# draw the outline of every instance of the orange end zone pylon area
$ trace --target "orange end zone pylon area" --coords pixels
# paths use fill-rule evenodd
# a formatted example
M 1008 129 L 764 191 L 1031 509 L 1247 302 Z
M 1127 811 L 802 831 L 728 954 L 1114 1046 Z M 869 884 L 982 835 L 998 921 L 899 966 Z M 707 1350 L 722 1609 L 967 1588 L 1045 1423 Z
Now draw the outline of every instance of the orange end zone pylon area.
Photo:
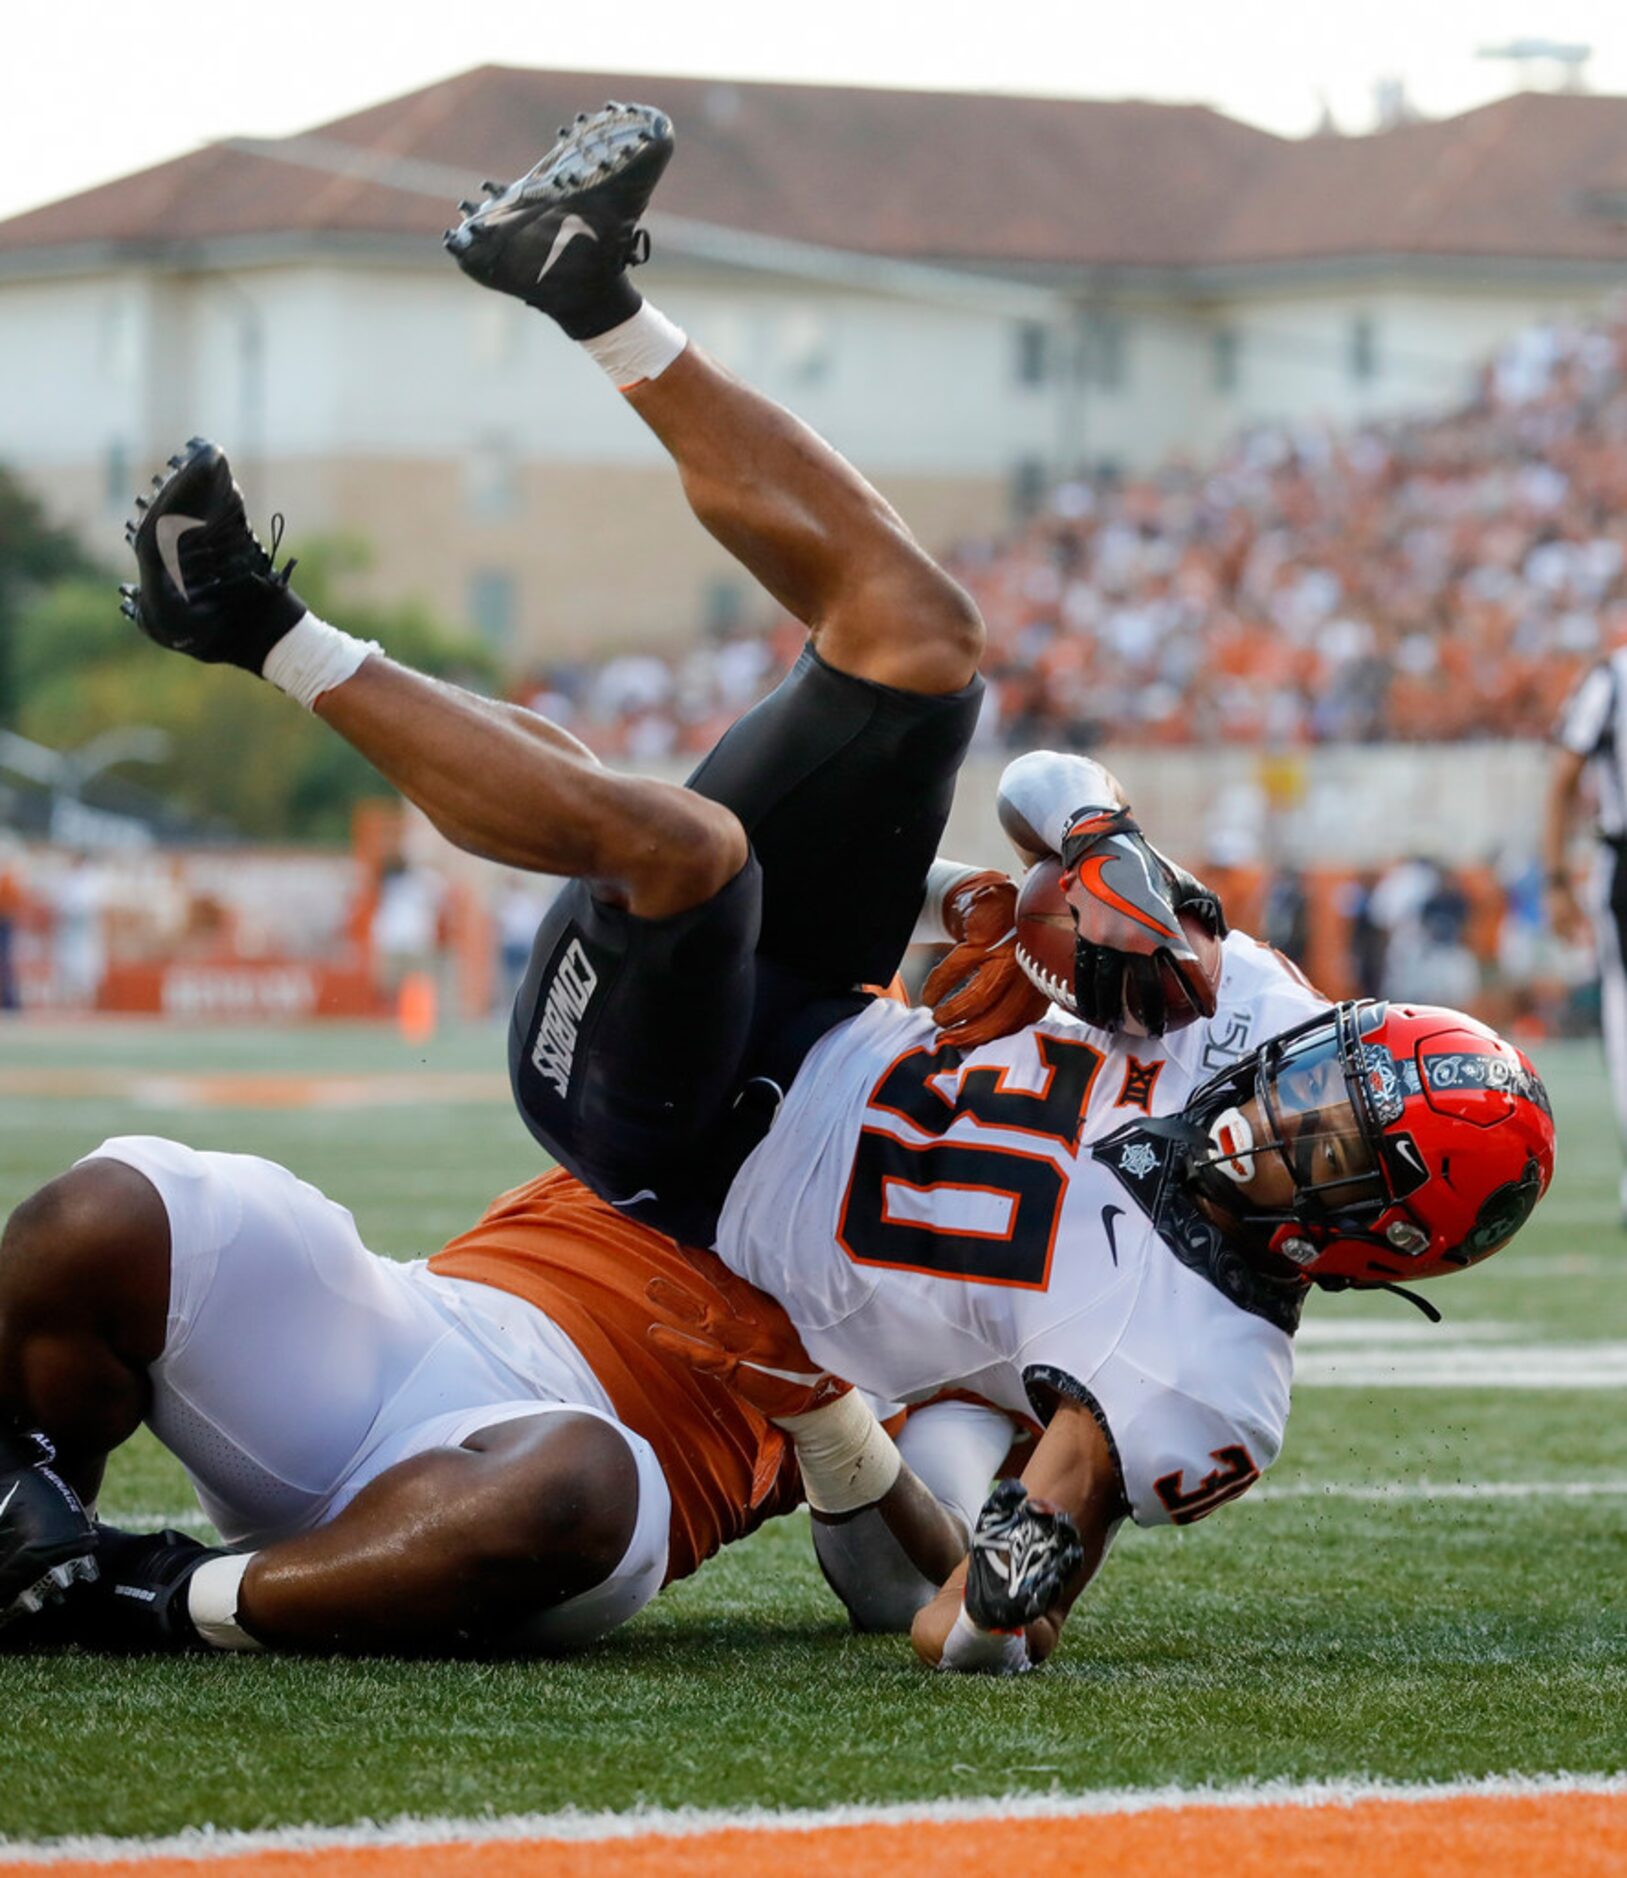
M 106 1840 L 86 1859 L 64 1847 L 0 1853 L 0 1878 L 252 1878 L 397 1878 L 755 1878 L 776 1867 L 802 1878 L 914 1878 L 986 1864 L 1047 1878 L 1094 1872 L 1180 1870 L 1186 1878 L 1356 1878 L 1381 1870 L 1389 1878 L 1513 1878 L 1545 1869 L 1580 1878 L 1616 1878 L 1627 1866 L 1627 1792 L 1554 1789 L 1458 1791 L 1447 1797 L 1366 1797 L 1322 1802 L 1153 1804 L 1141 1810 L 1104 1810 L 1105 1806 L 1136 1807 L 1136 1795 L 1103 1796 L 1033 1816 L 1001 1816 L 993 1802 L 984 1816 L 933 1817 L 935 1809 L 839 1823 L 658 1826 L 562 1818 L 555 1838 L 542 1821 L 474 1827 L 437 1843 L 433 1827 L 386 1827 L 347 1833 L 291 1832 L 281 1848 L 257 1834 L 255 1849 L 177 1852 L 159 1847 L 125 1858 Z

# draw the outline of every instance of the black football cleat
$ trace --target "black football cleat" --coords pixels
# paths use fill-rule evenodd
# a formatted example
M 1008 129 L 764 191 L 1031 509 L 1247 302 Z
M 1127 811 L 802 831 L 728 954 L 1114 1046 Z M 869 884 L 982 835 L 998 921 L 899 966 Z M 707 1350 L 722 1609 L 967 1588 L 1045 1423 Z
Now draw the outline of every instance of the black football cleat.
M 279 573 L 248 523 L 241 494 L 224 453 L 207 439 L 194 437 L 169 463 L 169 475 L 155 477 L 153 494 L 137 498 L 138 517 L 126 523 L 126 538 L 137 559 L 139 583 L 121 587 L 121 610 L 157 643 L 207 663 L 232 663 L 259 674 L 269 651 L 308 609 L 289 585 L 292 560 Z M 281 517 L 274 520 L 272 554 L 280 541 Z
M 189 1589 L 191 1578 L 203 1562 L 228 1555 L 173 1529 L 140 1535 L 97 1523 L 99 1577 L 93 1585 L 72 1592 L 52 1636 L 66 1630 L 71 1640 L 83 1647 L 112 1652 L 166 1653 L 207 1648 L 190 1618 Z
M 461 269 L 479 284 L 517 297 L 556 320 L 572 338 L 583 339 L 611 329 L 636 312 L 641 300 L 625 272 L 649 257 L 649 235 L 637 225 L 675 148 L 670 119 L 654 107 L 609 103 L 597 113 L 581 113 L 535 167 L 509 187 L 487 183 L 487 201 L 461 204 L 465 218 L 444 240 Z
M 96 1578 L 94 1524 L 71 1486 L 54 1470 L 55 1448 L 42 1434 L 0 1434 L 0 1626 L 38 1611 L 78 1581 Z

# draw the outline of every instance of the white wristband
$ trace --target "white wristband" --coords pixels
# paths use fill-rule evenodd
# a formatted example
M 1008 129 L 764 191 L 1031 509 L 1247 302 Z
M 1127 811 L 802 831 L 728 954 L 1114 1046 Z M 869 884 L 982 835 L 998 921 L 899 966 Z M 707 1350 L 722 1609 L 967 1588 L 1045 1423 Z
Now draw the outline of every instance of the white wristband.
M 255 1554 L 247 1553 L 206 1560 L 193 1574 L 187 1586 L 188 1612 L 200 1638 L 213 1648 L 228 1651 L 261 1651 L 265 1646 L 241 1627 L 237 1619 L 237 1606 L 242 1580 Z
M 993 1674 L 1017 1674 L 1032 1669 L 1025 1633 L 987 1632 L 975 1624 L 962 1606 L 946 1639 L 938 1666 L 941 1670 Z
M 682 354 L 688 343 L 687 334 L 658 309 L 645 301 L 629 319 L 603 333 L 579 342 L 619 388 L 626 391 L 638 383 L 656 378 Z
M 272 648 L 265 659 L 261 675 L 308 710 L 313 708 L 322 694 L 351 677 L 368 657 L 383 652 L 378 642 L 358 640 L 307 612 Z
M 903 1463 L 897 1448 L 857 1389 L 849 1391 L 834 1401 L 804 1414 L 774 1418 L 777 1425 L 793 1436 L 807 1502 L 817 1511 L 835 1514 L 860 1510 L 880 1500 L 893 1487 Z

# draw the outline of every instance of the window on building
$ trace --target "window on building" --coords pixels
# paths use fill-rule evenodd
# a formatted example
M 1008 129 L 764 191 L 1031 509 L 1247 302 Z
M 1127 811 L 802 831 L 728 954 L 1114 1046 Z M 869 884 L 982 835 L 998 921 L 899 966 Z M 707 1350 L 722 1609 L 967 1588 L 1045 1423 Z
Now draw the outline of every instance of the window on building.
M 1102 391 L 1119 391 L 1127 383 L 1128 361 L 1127 329 L 1125 320 L 1117 313 L 1097 310 L 1086 315 L 1082 333 L 1082 361 L 1083 375 L 1087 383 Z
M 1011 504 L 1014 517 L 1020 521 L 1035 515 L 1044 502 L 1052 480 L 1048 465 L 1042 458 L 1030 456 L 1019 459 L 1013 467 L 1011 479 Z
M 1240 377 L 1241 355 L 1241 336 L 1234 327 L 1222 327 L 1212 332 L 1211 343 L 1212 377 L 1214 389 L 1222 393 L 1231 393 L 1237 389 Z
M 124 509 L 129 505 L 133 490 L 129 450 L 123 438 L 114 438 L 107 444 L 104 459 L 104 500 L 109 509 Z
M 130 291 L 115 289 L 101 305 L 98 338 L 99 362 L 103 375 L 117 383 L 129 383 L 136 374 L 139 343 L 137 307 Z
M 1044 383 L 1048 375 L 1051 344 L 1051 334 L 1046 326 L 1037 322 L 1022 322 L 1015 328 L 1015 345 L 1014 366 L 1016 379 L 1019 384 L 1032 386 Z
M 477 439 L 465 462 L 465 498 L 469 514 L 481 520 L 499 520 L 515 513 L 519 505 L 520 485 L 519 460 L 512 439 L 499 433 Z
M 1351 319 L 1348 335 L 1348 364 L 1350 377 L 1357 383 L 1363 383 L 1377 377 L 1379 369 L 1377 327 L 1373 318 L 1367 314 L 1358 314 Z
M 471 302 L 468 314 L 472 327 L 474 357 L 479 365 L 489 368 L 505 368 L 515 364 L 520 353 L 524 330 L 523 322 L 525 309 L 513 300 L 489 294 Z
M 702 597 L 702 625 L 709 634 L 724 638 L 742 625 L 746 611 L 746 588 L 737 580 L 724 577 L 711 580 L 706 584 Z
M 469 578 L 467 594 L 467 610 L 469 621 L 486 645 L 499 656 L 505 656 L 512 651 L 516 635 L 518 606 L 517 581 L 510 569 L 482 568 L 474 571 Z
M 808 388 L 824 383 L 830 375 L 833 351 L 828 322 L 817 314 L 798 309 L 780 322 L 777 338 L 777 351 L 790 383 L 799 388 Z

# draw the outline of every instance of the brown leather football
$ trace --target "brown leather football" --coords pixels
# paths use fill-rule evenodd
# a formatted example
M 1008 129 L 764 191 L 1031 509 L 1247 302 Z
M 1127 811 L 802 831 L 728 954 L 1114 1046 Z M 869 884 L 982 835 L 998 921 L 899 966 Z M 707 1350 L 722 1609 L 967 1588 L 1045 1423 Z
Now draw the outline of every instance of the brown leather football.
M 1056 857 L 1047 857 L 1034 864 L 1023 878 L 1016 905 L 1016 955 L 1019 965 L 1035 987 L 1068 1012 L 1076 1014 L 1073 986 L 1075 950 L 1074 923 L 1061 887 L 1062 864 Z M 1183 911 L 1179 917 L 1193 950 L 1218 994 L 1224 959 L 1222 943 L 1212 935 L 1192 911 Z M 1177 974 L 1166 966 L 1162 974 L 1168 1003 L 1166 1034 L 1192 1023 L 1202 1015 L 1191 1002 Z M 1136 1017 L 1127 1010 L 1121 1034 L 1144 1037 L 1149 1033 Z

